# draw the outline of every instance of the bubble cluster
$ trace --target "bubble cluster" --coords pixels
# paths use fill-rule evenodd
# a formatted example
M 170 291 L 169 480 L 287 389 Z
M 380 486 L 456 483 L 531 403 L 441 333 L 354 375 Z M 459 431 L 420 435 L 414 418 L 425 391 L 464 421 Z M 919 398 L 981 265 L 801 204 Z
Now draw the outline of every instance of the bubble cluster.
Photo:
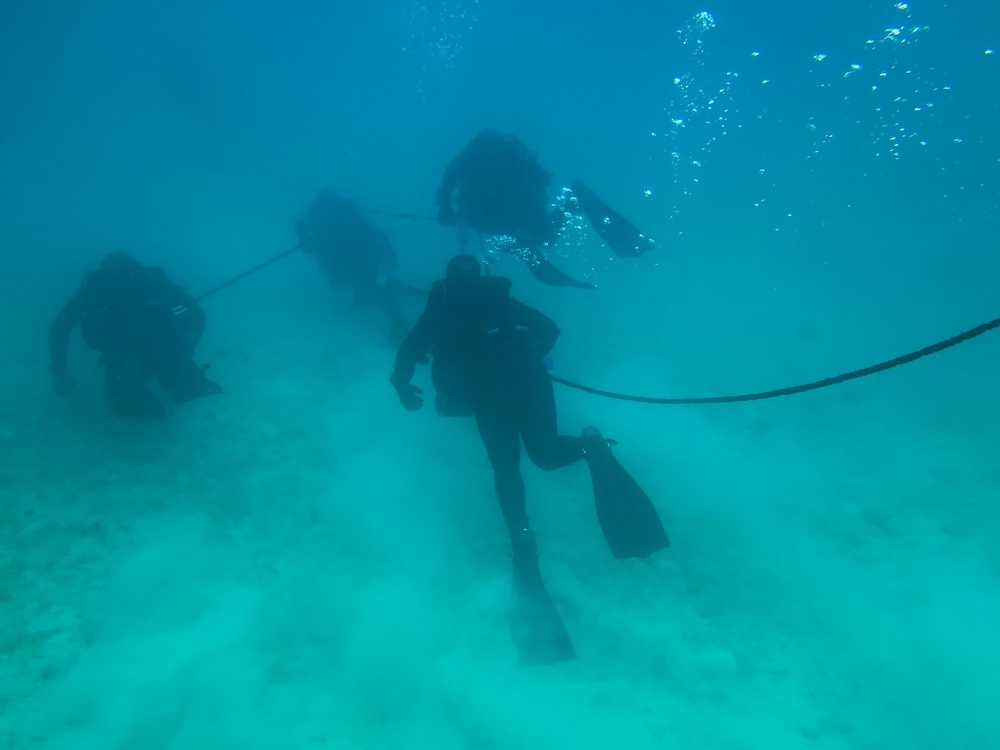
M 677 30 L 677 38 L 686 55 L 688 69 L 671 79 L 672 88 L 665 129 L 669 144 L 664 149 L 670 156 L 674 182 L 683 196 L 688 196 L 695 185 L 700 181 L 702 167 L 715 144 L 729 133 L 733 126 L 731 120 L 737 110 L 734 104 L 733 89 L 740 77 L 737 72 L 712 70 L 707 61 L 710 49 L 709 41 L 716 27 L 716 21 L 709 12 L 703 11 L 691 17 L 682 28 Z
M 841 120 L 854 119 L 867 131 L 868 144 L 875 155 L 900 159 L 907 148 L 926 146 L 932 131 L 931 121 L 937 118 L 935 108 L 951 89 L 949 85 L 932 84 L 924 75 L 918 45 L 931 29 L 915 20 L 909 3 L 898 2 L 892 5 L 890 23 L 866 40 L 857 58 L 838 67 L 826 64 L 817 69 L 821 81 L 820 88 L 834 89 L 841 93 L 845 111 Z M 834 138 L 830 128 L 819 128 L 811 116 L 809 124 L 811 129 L 821 136 L 813 153 L 818 153 L 824 141 L 828 142 Z M 828 55 L 820 54 L 812 58 L 821 64 Z M 840 75 L 840 86 L 834 86 L 833 77 Z
M 484 260 L 488 263 L 495 262 L 500 254 L 508 254 L 525 261 L 531 265 L 537 265 L 538 259 L 537 250 L 546 256 L 569 258 L 578 257 L 589 244 L 586 231 L 587 221 L 580 209 L 578 199 L 569 187 L 563 187 L 549 207 L 549 216 L 556 229 L 556 234 L 552 241 L 542 243 L 537 249 L 524 246 L 515 236 L 502 234 L 484 237 Z
M 714 18 L 707 10 L 698 13 L 687 22 L 683 28 L 677 30 L 682 46 L 689 49 L 692 57 L 697 59 L 705 52 L 705 39 L 708 32 L 717 26 Z
M 522 246 L 514 236 L 503 234 L 484 236 L 483 241 L 483 259 L 486 264 L 493 264 L 498 260 L 501 254 L 508 254 L 530 263 L 535 258 L 526 247 Z
M 420 1 L 411 3 L 404 9 L 404 25 L 407 40 L 402 49 L 403 53 L 411 56 L 414 60 L 418 76 L 418 90 L 423 93 L 428 81 L 441 75 L 456 66 L 464 53 L 467 36 L 479 26 L 481 15 L 480 0 L 438 0 L 434 2 Z
M 563 187 L 550 208 L 550 212 L 557 224 L 557 238 L 553 244 L 562 256 L 578 255 L 576 251 L 586 246 L 588 242 L 586 234 L 587 221 L 580 208 L 578 199 L 570 187 Z

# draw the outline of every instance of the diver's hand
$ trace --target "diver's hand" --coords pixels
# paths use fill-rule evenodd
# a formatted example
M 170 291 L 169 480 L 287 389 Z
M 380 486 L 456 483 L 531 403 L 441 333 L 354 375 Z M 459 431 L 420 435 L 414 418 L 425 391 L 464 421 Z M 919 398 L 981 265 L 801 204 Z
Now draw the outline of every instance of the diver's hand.
M 68 399 L 74 398 L 79 394 L 79 390 L 76 384 L 65 367 L 59 368 L 50 367 L 50 372 L 53 378 L 54 387 L 56 392 L 60 397 Z
M 418 387 L 408 383 L 404 383 L 396 386 L 397 395 L 403 407 L 409 411 L 415 411 L 420 409 L 425 401 L 420 397 L 423 391 Z

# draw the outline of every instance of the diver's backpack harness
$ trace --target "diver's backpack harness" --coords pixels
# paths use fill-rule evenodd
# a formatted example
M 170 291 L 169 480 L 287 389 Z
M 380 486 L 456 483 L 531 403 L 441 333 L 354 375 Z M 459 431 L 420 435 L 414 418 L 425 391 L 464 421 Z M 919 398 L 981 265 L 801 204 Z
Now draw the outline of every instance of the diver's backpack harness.
M 436 282 L 431 293 L 438 303 L 442 335 L 431 347 L 431 380 L 436 392 L 435 409 L 441 416 L 468 416 L 474 413 L 477 389 L 485 382 L 512 366 L 519 370 L 527 361 L 536 361 L 540 368 L 560 333 L 558 326 L 547 316 L 509 296 L 510 282 L 507 278 L 483 276 L 476 279 L 475 285 L 456 294 L 448 292 L 449 281 Z

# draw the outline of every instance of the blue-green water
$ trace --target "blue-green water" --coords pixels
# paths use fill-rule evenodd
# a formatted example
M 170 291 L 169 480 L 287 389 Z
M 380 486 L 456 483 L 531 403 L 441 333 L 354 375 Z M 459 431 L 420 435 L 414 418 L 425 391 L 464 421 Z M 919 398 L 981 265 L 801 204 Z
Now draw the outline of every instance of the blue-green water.
M 707 407 L 643 406 L 557 389 L 561 426 L 572 433 L 593 422 L 620 443 L 616 453 L 654 498 L 675 544 L 649 561 L 613 561 L 600 534 L 584 465 L 546 474 L 524 462 L 528 501 L 548 585 L 578 649 L 578 661 L 550 668 L 519 666 L 507 631 L 508 547 L 484 451 L 471 421 L 403 412 L 387 382 L 394 354 L 380 319 L 327 287 L 311 258 L 297 254 L 204 302 L 210 324 L 198 352 L 226 393 L 174 409 L 166 422 L 136 425 L 109 416 L 94 355 L 75 337 L 70 362 L 83 394 L 73 403 L 57 399 L 46 372 L 48 324 L 84 274 L 109 250 L 125 249 L 197 293 L 294 244 L 294 224 L 319 189 L 329 186 L 371 208 L 428 216 L 444 165 L 483 126 L 520 135 L 561 186 L 581 177 L 658 241 L 658 249 L 637 259 L 617 259 L 584 227 L 551 255 L 561 269 L 599 284 L 594 292 L 543 287 L 506 255 L 493 269 L 513 279 L 515 294 L 560 323 L 555 374 L 601 388 L 655 396 L 701 396 L 776 388 L 865 366 L 934 342 L 997 316 L 1000 141 L 996 136 L 1000 14 L 994 2 L 674 3 L 446 2 L 310 3 L 34 3 L 0 10 L 0 324 L 5 350 L 0 372 L 0 745 L 12 748 L 823 748 L 986 748 L 1000 745 L 994 706 L 999 685 L 997 333 L 875 377 L 786 399 Z M 426 286 L 459 247 L 453 229 L 373 214 L 400 254 L 400 279 Z

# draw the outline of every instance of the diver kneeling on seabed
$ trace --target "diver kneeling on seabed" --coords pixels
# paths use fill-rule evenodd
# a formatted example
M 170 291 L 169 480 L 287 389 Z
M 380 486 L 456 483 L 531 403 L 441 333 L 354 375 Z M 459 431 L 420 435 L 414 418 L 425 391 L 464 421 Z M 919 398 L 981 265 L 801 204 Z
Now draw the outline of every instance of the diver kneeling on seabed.
M 222 387 L 205 377 L 204 368 L 193 361 L 193 355 L 204 328 L 206 317 L 199 304 L 182 289 L 168 280 L 163 269 L 141 265 L 124 252 L 114 252 L 105 257 L 100 268 L 87 274 L 81 287 L 60 311 L 50 329 L 51 374 L 58 394 L 65 398 L 76 397 L 78 390 L 66 363 L 71 330 L 78 325 L 87 345 L 101 354 L 99 362 L 105 368 L 110 405 L 114 414 L 131 419 L 152 419 L 166 416 L 166 408 L 146 387 L 145 381 L 155 376 L 172 403 L 179 404 L 222 392 Z

